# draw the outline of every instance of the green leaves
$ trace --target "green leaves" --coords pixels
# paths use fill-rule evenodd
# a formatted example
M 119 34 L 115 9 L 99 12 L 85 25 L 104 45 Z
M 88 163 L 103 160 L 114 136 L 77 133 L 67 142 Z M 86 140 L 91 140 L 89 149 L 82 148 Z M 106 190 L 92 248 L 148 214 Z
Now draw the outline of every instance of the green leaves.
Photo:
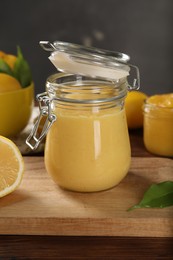
M 9 65 L 1 58 L 0 59 L 0 73 L 5 73 L 9 75 L 13 76 L 13 72 Z
M 17 58 L 14 65 L 14 67 L 12 70 L 10 67 L 1 57 L 0 60 L 0 73 L 5 73 L 17 79 L 20 83 L 23 88 L 24 88 L 30 85 L 32 81 L 32 77 L 30 68 L 28 63 L 24 58 L 21 50 L 20 47 L 17 47 Z
M 143 198 L 140 202 L 139 204 L 135 205 L 128 209 L 128 211 L 129 211 L 140 208 L 162 208 L 170 206 L 173 206 L 173 182 L 171 181 L 167 181 L 160 183 L 151 185 L 149 189 L 145 192 Z
M 13 69 L 14 77 L 20 82 L 22 86 L 22 87 L 26 87 L 30 84 L 32 80 L 31 71 L 29 65 L 26 60 L 25 60 L 21 51 L 20 47 L 17 47 L 17 57 L 16 61 L 14 65 L 14 71 Z

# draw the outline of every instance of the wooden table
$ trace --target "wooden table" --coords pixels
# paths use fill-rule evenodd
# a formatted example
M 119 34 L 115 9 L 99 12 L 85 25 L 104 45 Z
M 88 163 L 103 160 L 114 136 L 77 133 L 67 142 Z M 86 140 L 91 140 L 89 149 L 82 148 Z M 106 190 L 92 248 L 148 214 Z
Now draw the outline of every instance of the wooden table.
M 131 259 L 173 259 L 173 236 L 165 237 L 158 237 L 120 236 L 71 236 L 25 235 L 13 235 L 9 234 L 0 236 L 0 260 L 7 259 L 83 259 Z M 148 153 L 144 147 L 142 139 L 142 130 L 132 131 L 131 130 L 130 135 L 132 151 L 132 157 L 153 158 L 157 156 Z

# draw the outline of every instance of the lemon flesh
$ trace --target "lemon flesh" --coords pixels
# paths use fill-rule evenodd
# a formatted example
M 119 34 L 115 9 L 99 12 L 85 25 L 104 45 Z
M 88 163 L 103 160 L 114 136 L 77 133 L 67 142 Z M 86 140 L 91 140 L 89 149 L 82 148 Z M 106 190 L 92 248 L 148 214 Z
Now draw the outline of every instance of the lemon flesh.
M 20 184 L 23 177 L 24 169 L 24 163 L 23 158 L 18 148 L 11 140 L 6 138 L 2 136 L 0 136 L 0 197 L 2 197 L 14 191 Z

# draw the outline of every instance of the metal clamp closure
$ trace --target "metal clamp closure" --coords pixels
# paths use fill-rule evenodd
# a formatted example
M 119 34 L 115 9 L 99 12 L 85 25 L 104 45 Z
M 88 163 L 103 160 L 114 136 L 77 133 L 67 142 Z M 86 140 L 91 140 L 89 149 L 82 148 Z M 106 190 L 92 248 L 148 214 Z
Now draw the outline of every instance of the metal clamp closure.
M 139 68 L 137 66 L 130 64 L 128 64 L 131 68 L 135 70 L 136 74 L 136 77 L 134 77 L 132 87 L 129 83 L 128 88 L 131 92 L 131 90 L 138 90 L 140 87 L 140 75 Z
M 37 148 L 41 142 L 45 137 L 48 131 L 52 125 L 56 120 L 56 116 L 55 115 L 51 113 L 51 105 L 52 99 L 51 99 L 48 97 L 46 92 L 40 94 L 36 97 L 39 103 L 39 107 L 40 113 L 36 122 L 30 134 L 27 138 L 26 140 L 26 144 L 33 150 L 37 149 Z M 40 134 L 39 131 L 38 131 L 41 120 L 44 117 L 46 117 L 44 125 Z

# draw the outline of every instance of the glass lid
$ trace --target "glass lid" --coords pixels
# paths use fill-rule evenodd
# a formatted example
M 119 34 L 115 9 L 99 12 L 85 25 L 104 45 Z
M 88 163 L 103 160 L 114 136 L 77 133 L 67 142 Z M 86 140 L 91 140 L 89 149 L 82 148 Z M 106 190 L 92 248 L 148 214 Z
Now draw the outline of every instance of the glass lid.
M 83 75 L 91 77 L 97 77 L 102 78 L 113 81 L 118 80 L 122 78 L 126 78 L 129 75 L 130 67 L 135 68 L 137 76 L 133 83 L 133 88 L 139 88 L 139 71 L 137 67 L 128 63 L 130 59 L 129 55 L 123 53 L 105 50 L 92 47 L 86 47 L 81 45 L 70 43 L 58 41 L 51 43 L 48 41 L 40 41 L 40 45 L 44 50 L 52 52 L 49 58 L 50 60 L 59 71 L 68 73 L 77 74 Z

